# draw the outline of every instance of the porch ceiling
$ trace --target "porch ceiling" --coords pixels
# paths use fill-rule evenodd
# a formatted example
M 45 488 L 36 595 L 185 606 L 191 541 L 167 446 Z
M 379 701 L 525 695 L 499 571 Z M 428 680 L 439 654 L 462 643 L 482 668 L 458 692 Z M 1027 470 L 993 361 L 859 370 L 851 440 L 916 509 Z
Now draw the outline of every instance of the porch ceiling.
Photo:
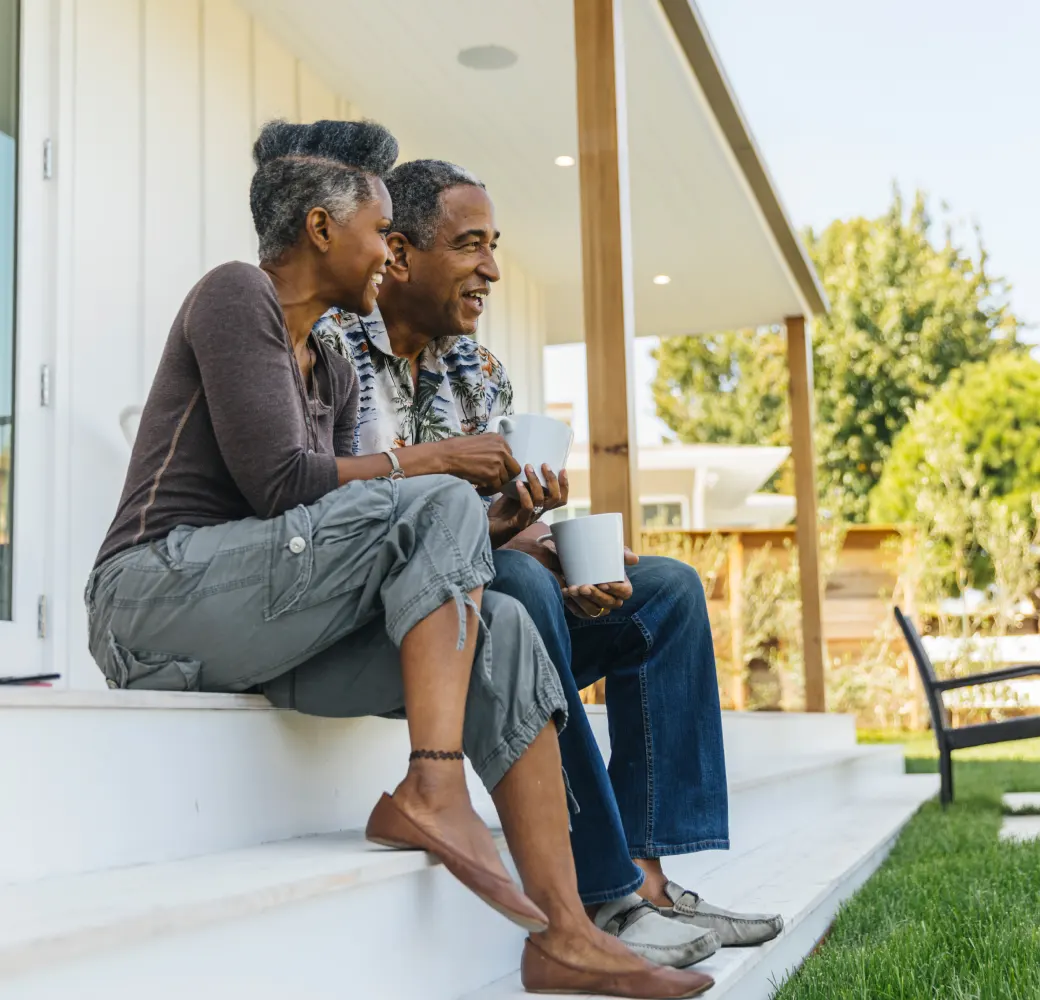
M 495 202 L 505 248 L 545 291 L 550 343 L 582 340 L 578 170 L 554 165 L 557 155 L 577 155 L 574 43 L 571 4 L 562 1 L 398 0 L 390 4 L 359 0 L 241 0 L 337 90 L 350 96 L 363 113 L 388 125 L 401 139 L 403 157 L 437 157 L 461 163 L 483 177 Z M 698 20 L 686 0 L 656 1 L 624 3 L 636 324 L 638 336 L 665 336 L 779 322 L 788 315 L 820 311 L 824 302 L 759 159 Z M 520 57 L 509 69 L 480 72 L 460 65 L 456 57 L 463 48 L 488 44 L 506 45 Z M 670 285 L 657 286 L 652 280 L 657 273 L 670 275 Z

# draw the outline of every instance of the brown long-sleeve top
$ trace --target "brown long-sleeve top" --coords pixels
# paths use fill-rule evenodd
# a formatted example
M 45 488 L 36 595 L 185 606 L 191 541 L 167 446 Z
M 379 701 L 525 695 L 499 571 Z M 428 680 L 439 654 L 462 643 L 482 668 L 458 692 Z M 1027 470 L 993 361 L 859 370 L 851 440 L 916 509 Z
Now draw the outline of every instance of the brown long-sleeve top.
M 207 526 L 254 516 L 268 519 L 300 504 L 312 503 L 338 486 L 336 457 L 352 455 L 359 396 L 357 375 L 351 363 L 312 339 L 317 357 L 310 392 L 304 385 L 273 284 L 265 272 L 249 264 L 234 261 L 211 270 L 191 289 L 174 322 L 145 406 L 117 513 L 98 555 L 97 565 L 129 547 L 167 535 L 176 525 Z

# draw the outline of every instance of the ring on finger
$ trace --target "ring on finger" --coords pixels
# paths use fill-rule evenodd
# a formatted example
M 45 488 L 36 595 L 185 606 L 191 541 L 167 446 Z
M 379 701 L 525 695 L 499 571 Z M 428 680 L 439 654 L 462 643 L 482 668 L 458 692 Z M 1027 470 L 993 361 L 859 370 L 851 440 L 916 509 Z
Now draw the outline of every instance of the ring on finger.
M 533 514 L 535 518 L 540 517 L 544 511 L 544 505 L 535 505 L 533 508 Z

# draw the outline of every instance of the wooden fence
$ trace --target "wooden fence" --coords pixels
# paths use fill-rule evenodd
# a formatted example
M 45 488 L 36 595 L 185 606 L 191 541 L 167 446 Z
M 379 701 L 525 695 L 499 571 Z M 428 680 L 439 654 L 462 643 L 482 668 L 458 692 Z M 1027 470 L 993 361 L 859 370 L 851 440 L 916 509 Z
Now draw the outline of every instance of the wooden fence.
M 827 657 L 858 657 L 892 613 L 892 594 L 897 582 L 899 556 L 910 537 L 895 526 L 856 525 L 848 527 L 842 545 L 826 575 L 823 605 L 823 626 Z M 720 649 L 716 636 L 718 659 L 737 663 L 744 659 L 742 630 L 745 572 L 755 555 L 765 549 L 776 559 L 790 559 L 795 550 L 795 528 L 745 529 L 706 531 L 651 531 L 643 534 L 643 551 L 667 551 L 679 557 L 682 552 L 704 552 L 709 545 L 725 545 L 724 563 L 710 575 L 701 568 L 710 612 L 728 611 L 728 621 L 738 623 L 729 629 L 728 649 Z M 745 688 L 742 670 L 726 701 L 735 708 L 745 708 Z M 602 702 L 602 684 L 587 690 L 583 696 L 590 703 Z M 697 566 L 697 558 L 684 559 Z

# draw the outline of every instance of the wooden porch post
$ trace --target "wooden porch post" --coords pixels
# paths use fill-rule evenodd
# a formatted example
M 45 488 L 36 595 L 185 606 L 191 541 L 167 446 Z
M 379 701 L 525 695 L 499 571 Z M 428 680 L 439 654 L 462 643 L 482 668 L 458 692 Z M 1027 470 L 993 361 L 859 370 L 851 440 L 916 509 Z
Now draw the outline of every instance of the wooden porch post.
M 813 393 L 811 341 L 806 332 L 806 322 L 802 315 L 785 319 L 789 373 L 789 393 L 791 412 L 792 453 L 794 464 L 796 503 L 796 538 L 798 552 L 804 658 L 806 711 L 825 712 L 824 653 L 821 583 L 820 577 L 816 474 L 813 435 Z
M 731 536 L 728 557 L 728 577 L 727 582 L 730 625 L 732 673 L 731 684 L 731 697 L 734 711 L 742 711 L 746 709 L 746 696 L 744 650 L 744 580 L 745 560 L 743 536 L 739 530 Z
M 573 0 L 577 78 L 577 110 L 581 200 L 584 313 L 589 415 L 591 504 L 593 513 L 620 512 L 625 515 L 625 542 L 637 550 L 641 532 L 632 376 L 634 317 L 624 62 L 620 0 Z

